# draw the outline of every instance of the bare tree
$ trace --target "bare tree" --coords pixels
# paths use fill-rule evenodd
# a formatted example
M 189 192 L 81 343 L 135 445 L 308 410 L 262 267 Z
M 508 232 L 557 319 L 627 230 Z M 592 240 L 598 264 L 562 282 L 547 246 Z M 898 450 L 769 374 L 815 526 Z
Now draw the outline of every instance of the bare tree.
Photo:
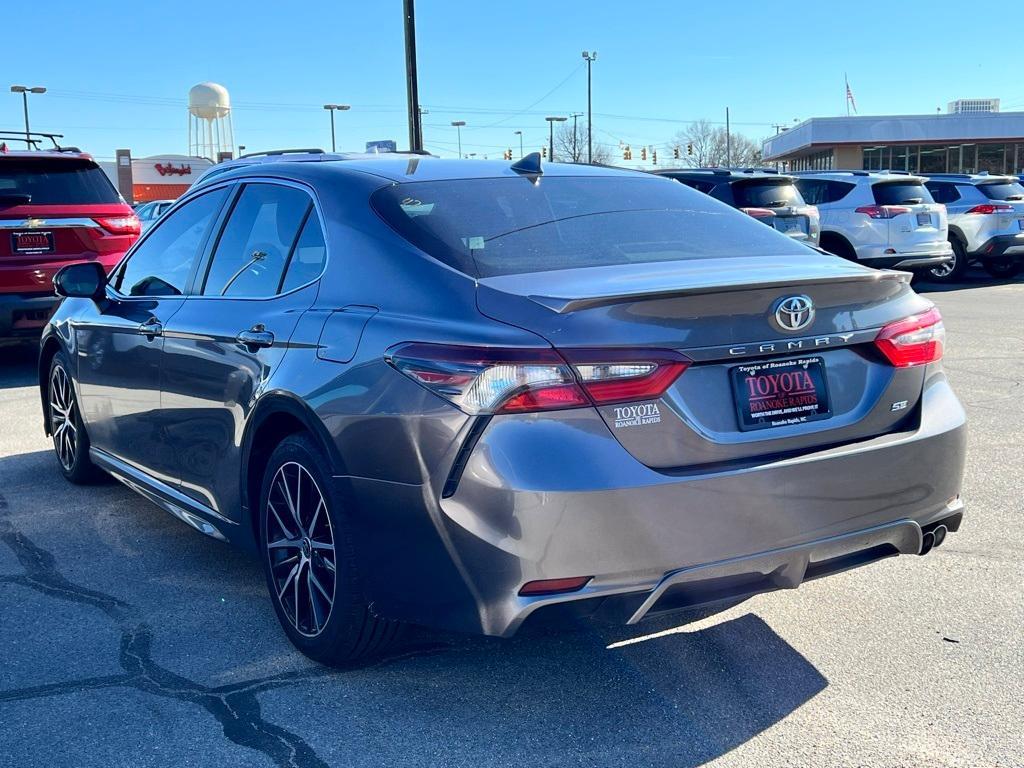
M 573 124 L 573 122 L 566 122 L 559 126 L 555 133 L 554 140 L 554 149 L 555 159 L 562 162 L 586 163 L 588 154 L 587 130 L 585 124 Z M 607 163 L 611 156 L 607 147 L 596 142 L 592 145 L 592 162 L 600 164 Z
M 756 142 L 741 134 L 733 132 L 728 136 L 724 126 L 713 126 L 703 119 L 693 123 L 678 132 L 673 139 L 666 153 L 668 164 L 676 164 L 692 167 L 750 167 L 759 166 L 762 161 L 761 148 Z M 672 159 L 672 151 L 676 147 L 680 147 L 680 157 L 678 161 Z M 692 155 L 688 150 L 692 147 Z

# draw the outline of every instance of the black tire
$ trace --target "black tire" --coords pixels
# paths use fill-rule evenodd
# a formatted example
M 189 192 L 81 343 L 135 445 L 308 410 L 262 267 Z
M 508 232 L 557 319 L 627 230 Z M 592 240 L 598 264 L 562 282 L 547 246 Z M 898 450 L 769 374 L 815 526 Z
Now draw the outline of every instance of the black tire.
M 992 259 L 985 260 L 983 264 L 984 268 L 993 278 L 1000 279 L 1010 279 L 1017 276 L 1021 271 L 1024 266 L 1021 262 L 1007 257 Z
M 949 283 L 961 281 L 966 273 L 969 265 L 965 250 L 961 242 L 953 237 L 950 241 L 953 252 L 953 256 L 950 262 L 927 270 L 926 277 L 932 281 L 942 283 Z
M 825 250 L 837 256 L 854 262 L 858 261 L 855 249 L 846 239 L 839 235 L 830 232 L 826 232 L 821 234 L 820 243 L 820 247 Z
M 95 483 L 104 477 L 104 473 L 93 464 L 89 456 L 89 439 L 82 421 L 71 374 L 72 369 L 64 352 L 60 351 L 52 358 L 47 381 L 47 418 L 58 466 L 63 476 L 72 483 L 81 485 Z
M 293 645 L 310 659 L 332 666 L 350 665 L 379 655 L 397 642 L 402 625 L 375 615 L 365 599 L 354 555 L 350 522 L 346 515 L 344 498 L 331 477 L 328 461 L 315 441 L 302 433 L 285 438 L 272 453 L 262 481 L 259 511 L 259 543 L 270 596 L 280 624 Z

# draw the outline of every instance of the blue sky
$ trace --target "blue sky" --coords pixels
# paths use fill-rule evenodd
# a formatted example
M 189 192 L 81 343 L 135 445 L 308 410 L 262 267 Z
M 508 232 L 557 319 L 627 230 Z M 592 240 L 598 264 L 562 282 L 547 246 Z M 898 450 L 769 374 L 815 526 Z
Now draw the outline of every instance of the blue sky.
M 523 130 L 527 150 L 547 142 L 546 115 L 586 110 L 586 72 L 581 50 L 598 50 L 594 71 L 595 140 L 613 146 L 665 145 L 682 125 L 700 118 L 721 122 L 729 105 L 734 129 L 758 140 L 773 132 L 772 124 L 845 113 L 843 76 L 847 72 L 861 114 L 931 113 L 958 97 L 1000 97 L 1005 109 L 1024 109 L 1024 82 L 1003 53 L 949 56 L 937 50 L 954 35 L 962 42 L 992 40 L 992 13 L 972 14 L 951 0 L 890 3 L 878 11 L 860 1 L 828 0 L 766 3 L 605 2 L 418 0 L 417 13 L 421 103 L 425 106 L 425 142 L 431 151 L 453 156 L 457 136 L 449 122 L 464 119 L 463 151 L 500 157 L 505 148 L 519 148 L 514 130 Z M 8 84 L 44 85 L 50 92 L 31 98 L 32 128 L 65 133 L 67 140 L 105 159 L 119 147 L 130 147 L 136 156 L 186 151 L 186 93 L 193 84 L 210 79 L 228 87 L 233 101 L 236 140 L 250 149 L 330 145 L 329 120 L 321 105 L 327 102 L 350 103 L 353 110 L 337 115 L 338 148 L 361 149 L 366 140 L 392 138 L 407 143 L 401 0 L 252 2 L 134 2 L 48 0 L 46 7 L 9 3 L 4 9 L 4 81 L 0 83 L 0 129 L 22 128 L 21 98 L 8 92 Z

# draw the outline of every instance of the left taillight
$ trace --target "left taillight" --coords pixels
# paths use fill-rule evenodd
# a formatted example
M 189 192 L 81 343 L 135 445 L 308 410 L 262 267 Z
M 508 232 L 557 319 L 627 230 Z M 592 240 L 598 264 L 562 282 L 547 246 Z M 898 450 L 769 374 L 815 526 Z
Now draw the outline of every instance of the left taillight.
M 141 226 L 140 221 L 136 215 L 132 215 L 112 217 L 98 217 L 93 219 L 98 225 L 111 234 L 122 235 L 139 235 L 141 231 Z
M 387 361 L 400 372 L 470 414 L 518 413 L 557 410 L 659 397 L 685 369 L 688 359 L 670 350 L 578 349 L 569 350 L 500 348 L 424 343 L 407 343 L 394 348 L 387 356 Z
M 876 345 L 894 367 L 910 367 L 936 362 L 942 358 L 945 339 L 945 331 L 940 312 L 933 306 L 929 311 L 888 324 L 882 328 L 875 340 Z

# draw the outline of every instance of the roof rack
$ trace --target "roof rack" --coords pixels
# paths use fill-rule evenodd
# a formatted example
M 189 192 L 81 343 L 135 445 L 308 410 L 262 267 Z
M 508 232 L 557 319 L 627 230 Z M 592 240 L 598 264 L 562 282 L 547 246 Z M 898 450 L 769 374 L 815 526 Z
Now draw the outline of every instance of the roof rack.
M 873 173 L 879 173 L 879 171 L 872 171 L 852 169 L 828 169 L 826 170 L 808 170 L 790 171 L 789 174 L 798 176 L 803 175 L 839 174 L 848 174 L 858 176 L 867 176 Z
M 76 152 L 81 151 L 77 148 L 73 147 L 62 147 L 57 139 L 63 139 L 63 134 L 37 132 L 15 131 L 6 131 L 0 130 L 0 142 L 6 143 L 12 141 L 16 141 L 24 143 L 31 149 L 39 149 L 40 142 L 44 139 L 48 139 L 53 145 L 53 149 L 59 151 L 71 151 Z

